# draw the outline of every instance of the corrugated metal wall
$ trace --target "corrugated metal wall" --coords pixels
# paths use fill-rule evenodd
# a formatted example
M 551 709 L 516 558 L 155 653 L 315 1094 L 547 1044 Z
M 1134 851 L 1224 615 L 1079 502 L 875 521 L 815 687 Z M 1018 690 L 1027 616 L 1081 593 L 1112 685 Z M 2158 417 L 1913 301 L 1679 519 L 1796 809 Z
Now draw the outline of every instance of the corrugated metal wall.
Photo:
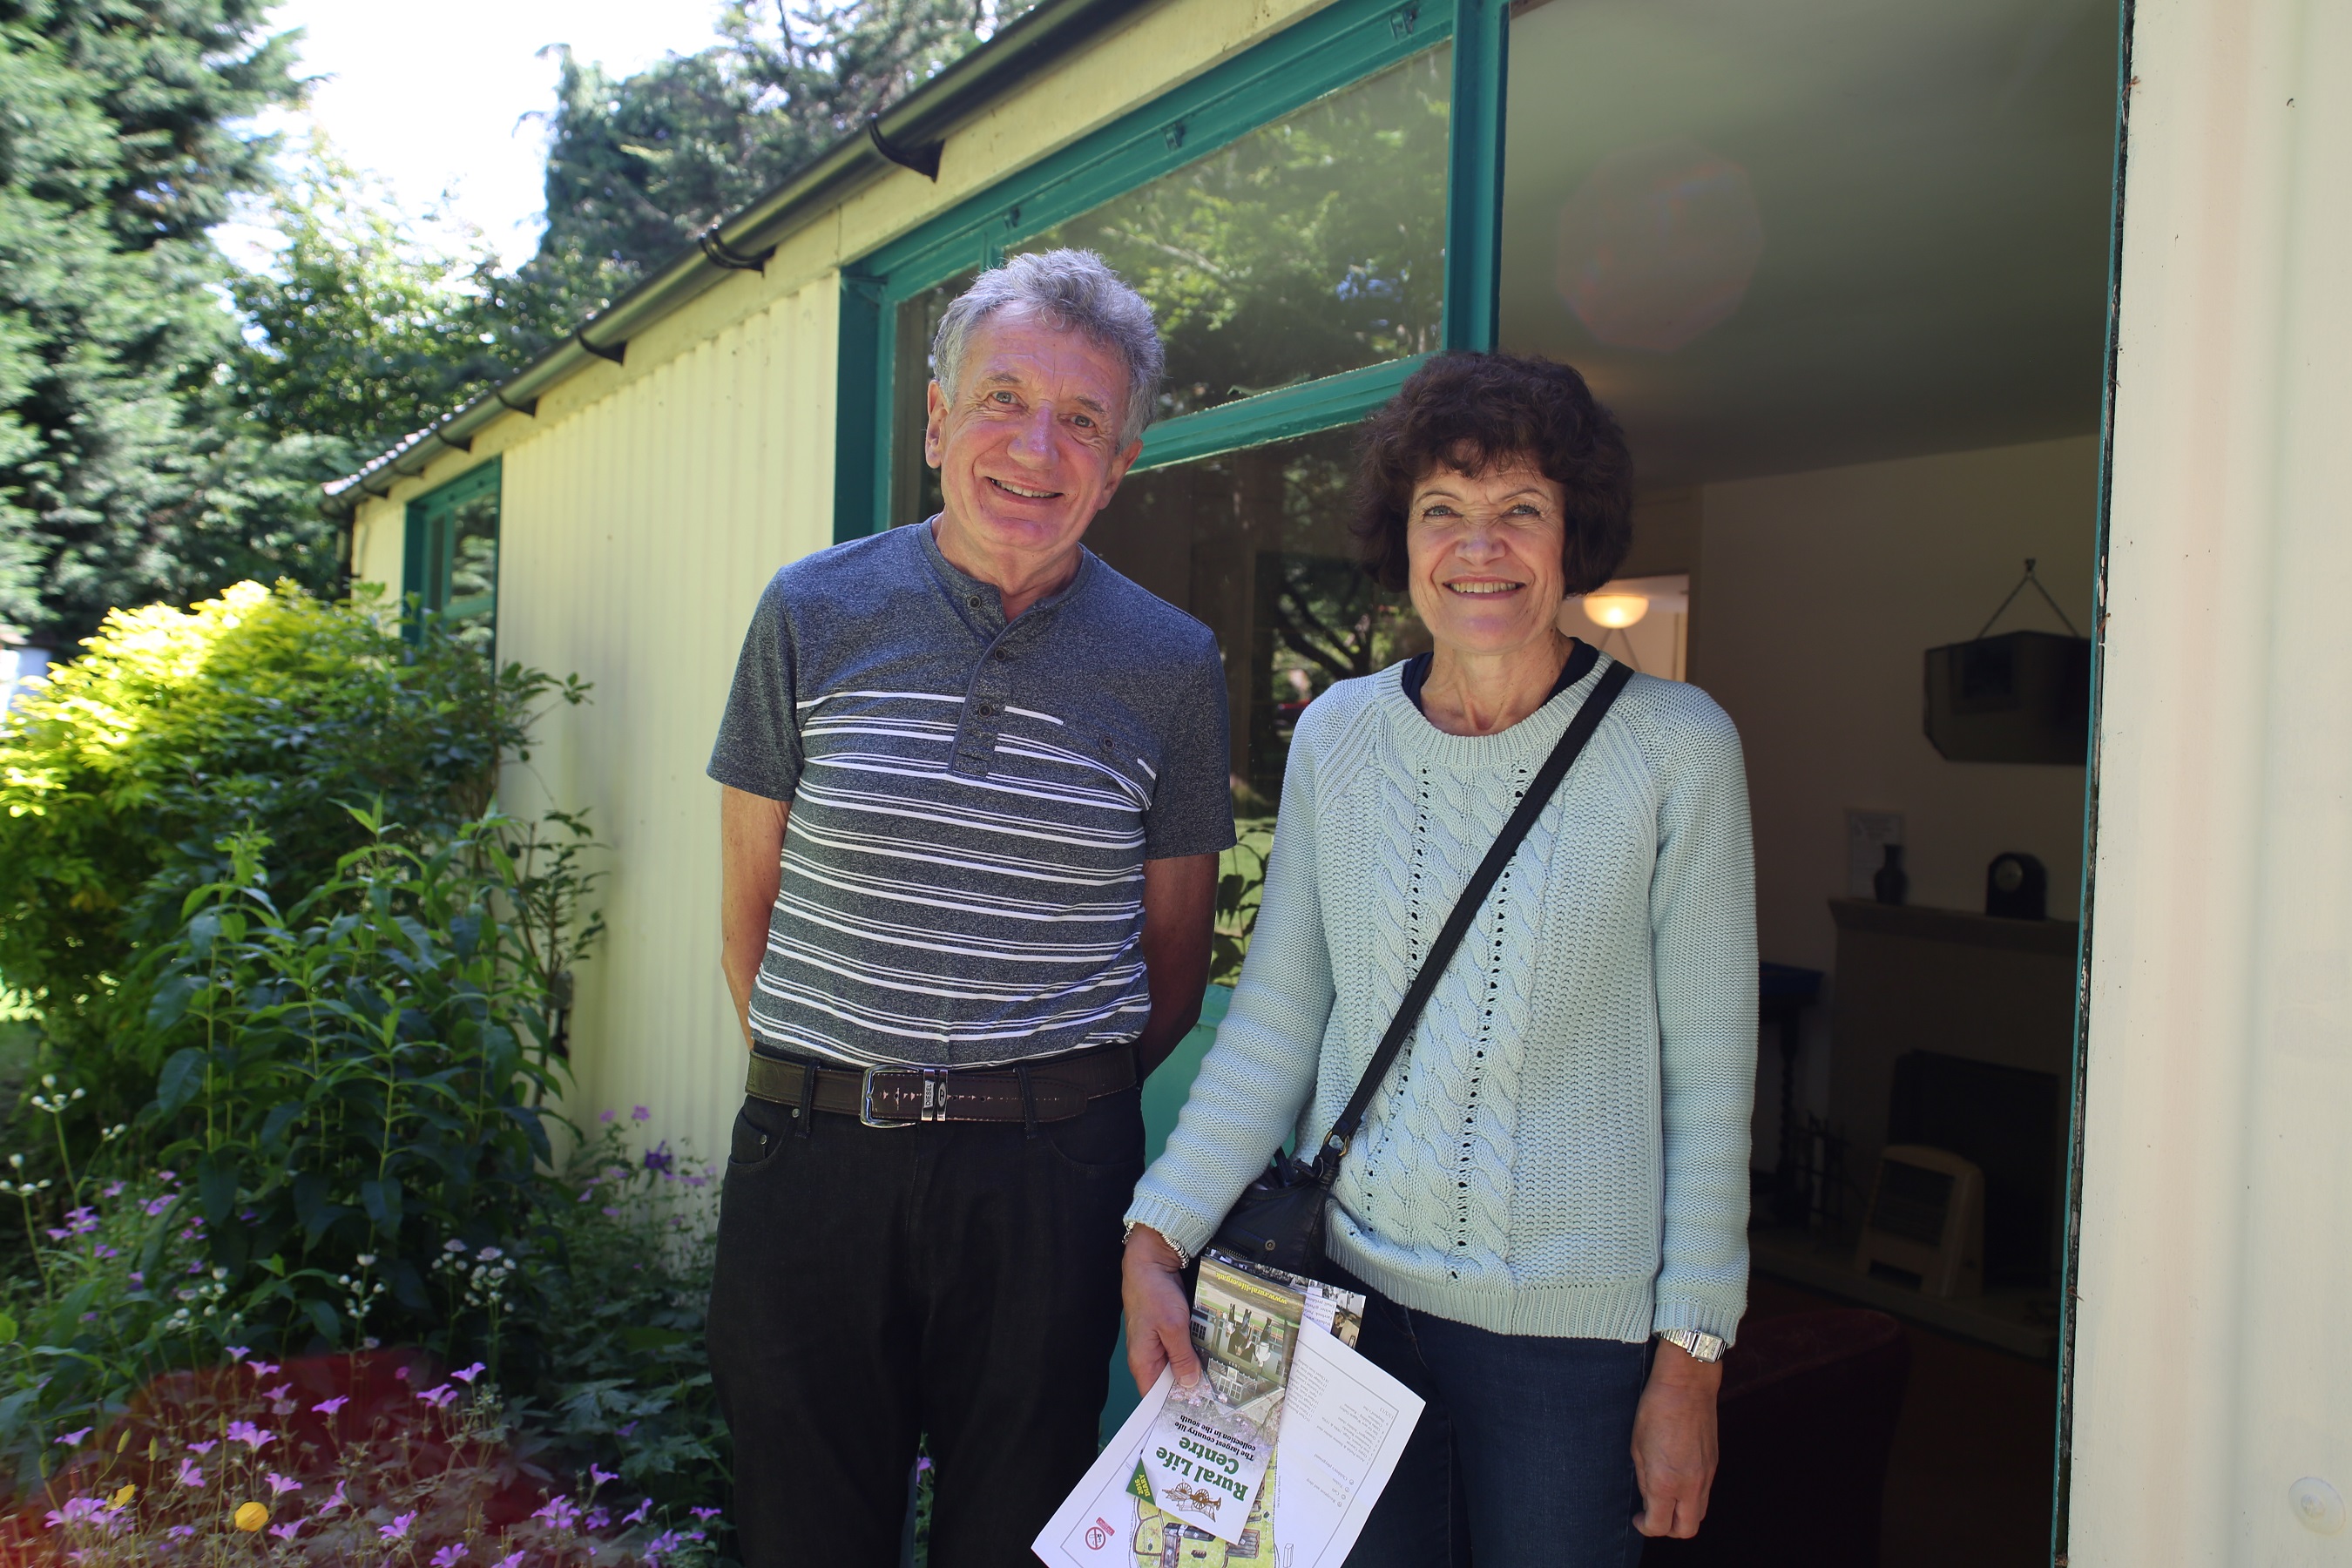
M 501 541 L 500 655 L 595 684 L 589 706 L 550 713 L 530 763 L 511 767 L 503 790 L 509 810 L 534 810 L 544 802 L 590 809 L 612 872 L 601 899 L 611 933 L 580 973 L 574 1113 L 649 1105 L 662 1131 L 691 1137 L 704 1154 L 718 1154 L 741 1089 L 741 1048 L 717 963 L 717 789 L 702 774 L 742 634 L 760 591 L 778 566 L 830 542 L 837 278 L 828 273 L 608 393 L 506 451 Z

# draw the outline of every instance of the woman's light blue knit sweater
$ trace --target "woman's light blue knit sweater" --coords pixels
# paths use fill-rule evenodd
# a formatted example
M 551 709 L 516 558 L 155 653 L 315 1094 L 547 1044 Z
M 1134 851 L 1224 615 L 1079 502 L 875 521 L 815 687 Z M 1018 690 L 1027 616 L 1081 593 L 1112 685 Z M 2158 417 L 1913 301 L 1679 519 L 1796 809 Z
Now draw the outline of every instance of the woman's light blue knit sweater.
M 1402 1305 L 1502 1333 L 1640 1341 L 1670 1327 L 1733 1337 L 1746 1302 L 1749 1128 L 1759 1016 L 1750 825 L 1738 737 L 1724 712 L 1695 687 L 1634 676 L 1520 848 L 1459 949 L 1342 1163 L 1328 1241 L 1334 1260 Z M 1164 1152 L 1142 1178 L 1129 1216 L 1193 1253 L 1288 1132 L 1312 1150 L 1342 1110 L 1431 942 L 1526 785 L 1608 666 L 1608 660 L 1509 731 L 1486 737 L 1453 737 L 1433 727 L 1400 689 L 1401 666 L 1334 686 L 1304 711 L 1292 744 L 1260 916 L 1232 1004 Z

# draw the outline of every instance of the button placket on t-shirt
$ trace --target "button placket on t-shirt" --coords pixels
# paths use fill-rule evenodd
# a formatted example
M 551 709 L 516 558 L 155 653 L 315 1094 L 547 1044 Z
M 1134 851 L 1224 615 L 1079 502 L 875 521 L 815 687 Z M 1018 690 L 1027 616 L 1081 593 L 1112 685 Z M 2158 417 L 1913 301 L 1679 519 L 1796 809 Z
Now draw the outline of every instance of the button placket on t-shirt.
M 1021 622 L 1002 626 L 981 653 L 968 684 L 961 721 L 958 728 L 952 767 L 954 772 L 982 776 L 988 773 L 1011 696 L 1013 655 L 1008 646 Z

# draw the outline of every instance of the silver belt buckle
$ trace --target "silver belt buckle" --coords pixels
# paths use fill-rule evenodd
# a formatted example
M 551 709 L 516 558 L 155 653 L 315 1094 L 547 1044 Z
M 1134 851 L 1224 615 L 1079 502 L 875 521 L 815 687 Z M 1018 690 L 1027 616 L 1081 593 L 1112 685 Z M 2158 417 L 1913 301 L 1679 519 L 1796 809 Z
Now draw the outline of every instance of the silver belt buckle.
M 904 1128 L 925 1122 L 946 1120 L 946 1070 L 928 1068 L 868 1068 L 863 1071 L 859 1119 L 865 1126 L 880 1129 Z M 877 1118 L 873 1110 L 874 1085 L 877 1076 L 883 1073 L 920 1075 L 923 1091 L 919 1115 L 914 1119 L 898 1120 Z

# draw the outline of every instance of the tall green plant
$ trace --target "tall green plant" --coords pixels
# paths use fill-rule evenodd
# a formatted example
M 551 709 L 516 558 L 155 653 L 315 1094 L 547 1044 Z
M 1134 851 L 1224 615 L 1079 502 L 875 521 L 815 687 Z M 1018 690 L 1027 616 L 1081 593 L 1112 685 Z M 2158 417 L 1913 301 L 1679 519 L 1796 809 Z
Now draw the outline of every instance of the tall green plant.
M 241 1290 L 265 1274 L 280 1285 L 269 1321 L 253 1329 L 268 1342 L 438 1342 L 467 1318 L 496 1363 L 508 1292 L 450 1272 L 449 1258 L 498 1255 L 530 1228 L 551 1150 L 540 1102 L 560 1081 L 548 953 L 527 942 L 514 916 L 526 875 L 515 848 L 527 839 L 513 821 L 492 813 L 439 842 L 417 843 L 368 810 L 352 811 L 369 839 L 340 861 L 333 875 L 282 910 L 266 886 L 263 836 L 247 832 L 229 840 L 230 876 L 189 893 L 181 934 L 156 948 L 137 978 L 151 991 L 147 1049 L 162 1058 L 147 1123 L 177 1131 L 160 1158 L 192 1175 L 197 1205 L 209 1228 L 212 1262 Z
M 392 613 L 371 595 L 330 605 L 292 586 L 242 584 L 184 612 L 163 605 L 112 613 L 79 658 L 53 670 L 0 728 L 0 981 L 36 1002 L 54 1039 L 110 1050 L 116 984 L 135 946 L 171 935 L 188 891 L 226 874 L 221 845 L 249 823 L 268 826 L 272 868 L 282 899 L 331 876 L 339 858 L 367 839 L 344 805 L 378 801 L 391 818 L 429 836 L 479 817 L 492 797 L 501 760 L 525 755 L 530 722 L 547 702 L 580 702 L 586 688 L 512 664 L 499 669 L 438 632 L 405 643 Z

